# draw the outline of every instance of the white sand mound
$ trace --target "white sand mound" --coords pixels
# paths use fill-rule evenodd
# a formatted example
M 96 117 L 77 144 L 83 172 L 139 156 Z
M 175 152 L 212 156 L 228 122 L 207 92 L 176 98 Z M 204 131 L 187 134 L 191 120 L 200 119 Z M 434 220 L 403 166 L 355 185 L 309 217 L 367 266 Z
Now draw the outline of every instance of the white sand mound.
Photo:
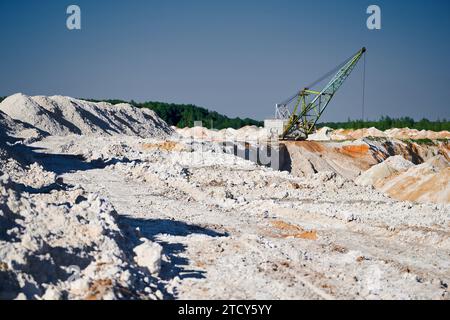
M 0 143 L 4 142 L 9 138 L 8 133 L 12 132 L 10 131 L 15 131 L 16 127 L 15 125 L 15 121 L 8 116 L 2 112 L 0 110 Z
M 444 169 L 450 167 L 450 162 L 442 155 L 438 155 L 434 157 L 427 160 L 426 163 L 428 163 L 439 170 Z
M 264 141 L 268 139 L 269 135 L 266 129 L 254 126 L 245 126 L 237 130 L 232 128 L 230 128 L 219 130 L 214 130 L 203 127 L 183 128 L 174 128 L 175 131 L 181 136 L 185 138 L 190 138 L 206 140 L 213 141 Z
M 21 122 L 16 121 L 10 117 L 6 114 L 0 111 L 0 128 L 2 128 L 2 131 L 10 133 L 10 134 L 17 131 L 25 129 Z
M 0 105 L 0 110 L 12 118 L 29 124 L 52 135 L 64 136 L 69 134 L 88 135 L 125 135 L 145 137 L 166 137 L 174 132 L 171 128 L 150 109 L 140 109 L 127 104 L 114 105 L 102 102 L 97 103 L 61 96 L 54 96 L 50 97 L 40 96 L 31 97 L 21 94 L 15 94 L 5 99 Z
M 322 127 L 313 134 L 309 135 L 308 140 L 317 141 L 330 141 L 331 139 L 331 135 L 330 135 L 333 130 L 330 128 L 326 127 Z
M 424 130 L 420 131 L 415 129 L 403 128 L 399 128 L 389 129 L 383 132 L 373 127 L 372 128 L 360 129 L 355 130 L 351 129 L 338 129 L 331 132 L 327 133 L 333 141 L 352 140 L 356 139 L 360 139 L 366 137 L 387 138 L 403 140 L 430 139 L 430 140 L 445 139 L 450 139 L 450 132 L 446 131 L 437 132 Z
M 111 204 L 97 195 L 86 191 L 78 186 L 73 187 L 58 182 L 56 173 L 45 170 L 39 163 L 26 164 L 18 160 L 22 158 L 17 156 L 18 151 L 14 152 L 14 147 L 5 143 L 3 138 L 12 139 L 5 130 L 4 123 L 11 125 L 13 130 L 18 125 L 0 113 L 0 299 L 46 299 L 50 300 L 69 299 L 134 299 L 151 298 L 154 290 L 146 289 L 145 278 L 149 279 L 151 273 L 141 270 L 133 259 L 130 245 L 135 237 L 131 229 L 119 225 L 117 213 Z M 131 236 L 131 243 L 125 246 L 125 241 L 130 241 Z M 157 284 L 152 284 L 155 289 Z
M 387 134 L 384 132 L 376 128 L 372 127 L 371 128 L 357 129 L 358 130 L 348 129 L 338 129 L 333 131 L 329 133 L 331 140 L 335 141 L 350 140 L 361 139 L 367 137 L 387 138 Z
M 376 186 L 378 189 L 388 194 L 395 199 L 409 201 L 450 204 L 450 167 L 446 164 L 441 157 L 430 159 L 430 160 L 420 165 L 414 166 L 403 172 L 397 175 L 393 175 L 385 180 L 379 182 Z
M 219 132 L 218 131 L 210 130 L 204 127 L 197 126 L 191 128 L 187 127 L 180 129 L 176 129 L 177 133 L 183 137 L 188 138 L 199 139 L 208 140 L 216 138 L 219 134 Z
M 372 167 L 359 176 L 355 181 L 358 185 L 374 185 L 378 181 L 394 174 L 395 173 L 406 170 L 414 165 L 413 163 L 405 159 L 401 156 L 393 156 L 378 164 Z
M 70 132 L 65 126 L 58 122 L 52 114 L 44 108 L 35 102 L 32 98 L 22 94 L 15 94 L 5 99 L 0 105 L 0 111 L 2 111 L 12 118 L 29 124 L 46 132 L 51 134 L 58 135 L 68 134 Z
M 386 137 L 386 134 L 378 129 L 373 127 L 366 129 L 359 129 L 361 130 L 363 134 L 362 134 L 363 136 L 380 137 Z
M 432 140 L 443 139 L 450 139 L 450 131 L 442 131 L 438 132 L 425 130 L 419 131 L 415 129 L 403 128 L 392 128 L 394 129 L 389 129 L 384 132 L 388 137 L 402 140 L 409 139 L 428 139 Z
M 433 140 L 450 138 L 450 132 L 446 131 L 437 132 L 404 128 L 402 129 L 390 129 L 383 132 L 375 127 L 354 130 L 352 129 L 340 129 L 334 130 L 327 127 L 322 127 L 308 137 L 308 141 L 333 141 L 356 140 L 368 137 L 405 140 L 416 139 L 428 139 Z M 218 131 L 200 127 L 194 128 L 172 128 L 185 138 L 191 137 L 208 140 L 216 140 L 220 141 L 229 140 L 245 141 L 256 140 L 266 140 L 271 137 L 270 133 L 264 128 L 253 126 L 245 126 L 237 130 L 231 128 L 223 129 Z
M 398 200 L 437 203 L 450 203 L 450 163 L 444 156 L 438 155 L 419 165 L 415 165 L 405 159 L 401 156 L 395 156 L 391 157 L 379 164 L 374 166 L 365 172 L 354 181 L 359 185 L 373 185 L 379 190 Z
M 0 172 L 0 255 L 0 299 L 115 299 L 124 298 L 123 292 L 119 288 L 127 289 L 127 298 L 135 298 L 146 295 L 143 285 L 139 288 L 138 283 L 143 281 L 144 275 L 140 275 L 129 253 L 125 252 L 121 246 L 125 242 L 117 221 L 117 215 L 112 206 L 97 195 L 90 194 L 79 188 L 57 191 L 29 194 L 23 191 L 20 185 L 12 181 L 8 175 L 4 175 Z
M 3 142 L 7 141 L 10 142 L 14 142 L 14 138 L 23 139 L 26 143 L 30 143 L 40 138 L 46 134 L 44 132 L 26 123 L 13 119 L 6 114 L 0 111 L 0 138 Z

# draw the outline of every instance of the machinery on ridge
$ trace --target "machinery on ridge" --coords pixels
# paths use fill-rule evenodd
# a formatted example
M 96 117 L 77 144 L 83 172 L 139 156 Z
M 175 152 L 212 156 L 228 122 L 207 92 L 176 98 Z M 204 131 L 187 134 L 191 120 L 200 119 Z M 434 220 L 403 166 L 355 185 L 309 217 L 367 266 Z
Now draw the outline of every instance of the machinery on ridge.
M 280 139 L 285 140 L 305 140 L 314 130 L 319 119 L 336 93 L 354 69 L 366 51 L 364 47 L 355 54 L 350 57 L 337 67 L 311 84 L 307 86 L 288 99 L 276 105 L 275 120 L 265 120 L 265 127 L 276 132 Z M 314 86 L 333 75 L 334 75 L 325 87 L 321 91 L 311 90 Z M 293 111 L 290 111 L 290 104 L 294 104 Z

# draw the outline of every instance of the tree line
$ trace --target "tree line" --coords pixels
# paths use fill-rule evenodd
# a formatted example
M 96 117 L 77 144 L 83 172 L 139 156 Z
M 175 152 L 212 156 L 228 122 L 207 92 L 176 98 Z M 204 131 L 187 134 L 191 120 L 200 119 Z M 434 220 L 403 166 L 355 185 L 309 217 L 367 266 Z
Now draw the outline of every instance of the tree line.
M 247 118 L 242 119 L 238 117 L 234 118 L 230 118 L 217 112 L 208 110 L 205 108 L 190 104 L 179 104 L 159 102 L 144 102 L 140 103 L 133 100 L 130 102 L 119 100 L 102 100 L 102 101 L 114 104 L 123 103 L 129 103 L 139 108 L 147 108 L 152 110 L 167 123 L 180 128 L 189 127 L 193 127 L 195 121 L 201 121 L 204 127 L 219 129 L 231 128 L 238 129 L 242 127 L 250 125 L 263 126 L 263 122 Z M 99 100 L 88 100 L 90 101 L 99 102 Z
M 373 121 L 353 120 L 349 119 L 345 122 L 328 122 L 320 123 L 317 127 L 329 127 L 333 129 L 360 129 L 374 127 L 382 131 L 394 128 L 407 128 L 421 130 L 439 131 L 450 130 L 450 121 L 445 119 L 433 121 L 424 118 L 416 122 L 413 118 L 409 117 L 392 118 L 388 116 L 382 116 L 379 120 Z

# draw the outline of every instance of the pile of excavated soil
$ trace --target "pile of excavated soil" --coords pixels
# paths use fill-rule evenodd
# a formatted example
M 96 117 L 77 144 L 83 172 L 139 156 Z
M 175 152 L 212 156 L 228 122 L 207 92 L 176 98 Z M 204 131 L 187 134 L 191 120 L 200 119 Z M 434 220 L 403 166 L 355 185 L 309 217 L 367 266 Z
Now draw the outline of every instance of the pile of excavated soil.
M 383 132 L 378 129 L 371 127 L 372 128 L 363 129 L 351 130 L 339 129 L 334 131 L 330 133 L 330 136 L 331 140 L 348 140 L 361 139 L 365 137 L 375 137 L 380 138 L 387 137 L 387 135 Z
M 420 131 L 416 129 L 402 128 L 395 128 L 384 131 L 388 137 L 402 140 L 409 139 L 428 139 L 432 140 L 441 139 L 450 139 L 450 131 L 445 131 L 437 132 L 426 130 L 422 130 Z
M 396 199 L 406 201 L 429 202 L 450 204 L 450 163 L 442 156 L 438 156 L 429 160 L 422 164 L 414 166 L 410 166 L 388 176 L 373 183 L 376 188 L 381 191 Z
M 308 138 L 308 140 L 315 141 L 330 141 L 331 139 L 331 133 L 334 131 L 330 128 L 326 127 L 321 127 L 323 128 L 318 129 L 315 133 L 310 135 Z
M 355 183 L 362 186 L 373 186 L 395 199 L 407 201 L 438 203 L 450 203 L 450 163 L 443 154 L 439 154 L 428 159 L 424 162 L 416 165 L 406 159 L 401 155 L 394 156 L 390 157 L 378 164 L 373 166 L 355 179 Z
M 431 145 L 408 144 L 400 141 L 392 141 L 382 142 L 366 140 L 357 140 L 342 142 L 319 142 L 315 141 L 285 142 L 290 160 L 291 174 L 302 177 L 308 177 L 320 172 L 332 172 L 353 181 L 362 186 L 373 186 L 395 199 L 411 201 L 438 203 L 450 203 L 449 194 L 450 186 L 448 152 L 448 145 L 441 142 Z
M 327 133 L 328 140 L 339 141 L 346 140 L 352 140 L 359 139 L 367 137 L 384 138 L 396 139 L 403 140 L 417 140 L 426 139 L 433 140 L 446 139 L 450 139 L 450 132 L 446 131 L 437 132 L 424 130 L 420 131 L 415 129 L 403 128 L 399 129 L 395 128 L 384 131 L 384 132 L 378 129 L 371 127 L 373 128 L 359 129 L 355 130 L 349 129 L 340 129 L 328 131 Z M 315 141 L 315 136 L 311 135 L 310 139 Z M 317 131 L 320 132 L 321 128 Z M 327 140 L 327 139 L 320 139 L 323 140 Z
M 266 140 L 271 136 L 267 133 L 266 129 L 254 126 L 245 126 L 239 129 L 228 128 L 220 130 L 216 130 L 210 129 L 203 127 L 184 128 L 180 128 L 172 127 L 181 137 L 193 139 L 198 139 L 210 141 L 253 141 Z
M 0 110 L 13 119 L 21 121 L 30 125 L 51 135 L 65 136 L 70 134 L 85 135 L 127 135 L 143 137 L 156 137 L 163 138 L 173 133 L 171 128 L 151 110 L 144 108 L 140 109 L 127 104 L 120 104 L 114 105 L 103 102 L 95 103 L 68 97 L 58 96 L 47 97 L 43 96 L 36 96 L 32 97 L 21 94 L 15 94 L 5 99 L 0 105 Z
M 8 134 L 13 135 L 17 133 L 17 132 L 25 129 L 25 125 L 24 124 L 14 120 L 4 113 L 0 111 L 0 129 L 2 133 L 3 136 L 6 136 Z
M 4 141 L 9 140 L 9 143 L 16 139 L 13 138 L 21 139 L 25 141 L 25 143 L 29 143 L 39 139 L 46 135 L 45 133 L 38 129 L 26 123 L 19 121 L 13 119 L 6 114 L 0 111 L 0 138 Z
M 0 130 L 2 140 L 0 140 L 0 299 L 151 299 L 162 298 L 162 293 L 156 289 L 156 281 L 146 265 L 158 265 L 161 256 L 152 256 L 135 261 L 132 249 L 140 244 L 135 231 L 118 223 L 116 211 L 110 203 L 97 194 L 86 192 L 82 187 L 66 185 L 55 173 L 44 169 L 40 164 L 26 161 L 34 151 L 21 144 L 13 146 L 2 138 L 12 138 L 4 131 L 3 121 Z M 64 163 L 69 165 L 69 158 Z
M 375 185 L 378 181 L 390 176 L 400 171 L 404 171 L 415 165 L 409 161 L 399 155 L 390 157 L 384 161 L 379 164 L 375 165 L 354 180 L 359 185 Z
M 311 141 L 334 141 L 357 140 L 369 137 L 390 139 L 409 140 L 419 140 L 423 139 L 438 140 L 450 139 L 450 132 L 446 131 L 437 132 L 404 128 L 402 129 L 392 129 L 384 131 L 375 128 L 359 129 L 355 130 L 349 129 L 340 129 L 334 130 L 327 127 L 321 127 L 307 138 Z M 215 141 L 231 140 L 244 141 L 265 140 L 272 138 L 265 128 L 259 128 L 255 126 L 248 126 L 237 130 L 233 129 L 211 130 L 203 127 L 185 128 L 174 128 L 180 135 L 186 138 L 191 138 Z

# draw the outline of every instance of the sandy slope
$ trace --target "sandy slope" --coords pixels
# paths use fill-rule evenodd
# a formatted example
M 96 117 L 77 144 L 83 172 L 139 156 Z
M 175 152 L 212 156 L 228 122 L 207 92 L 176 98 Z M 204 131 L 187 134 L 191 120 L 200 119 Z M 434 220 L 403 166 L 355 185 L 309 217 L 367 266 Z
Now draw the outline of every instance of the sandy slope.
M 151 110 L 143 108 L 139 109 L 128 104 L 113 105 L 103 102 L 95 103 L 63 96 L 36 96 L 32 97 L 22 94 L 11 95 L 0 103 L 0 111 L 15 119 L 33 126 L 49 134 L 61 136 L 70 134 L 91 135 L 114 135 L 121 134 L 145 137 L 164 137 L 173 133 L 172 129 Z

